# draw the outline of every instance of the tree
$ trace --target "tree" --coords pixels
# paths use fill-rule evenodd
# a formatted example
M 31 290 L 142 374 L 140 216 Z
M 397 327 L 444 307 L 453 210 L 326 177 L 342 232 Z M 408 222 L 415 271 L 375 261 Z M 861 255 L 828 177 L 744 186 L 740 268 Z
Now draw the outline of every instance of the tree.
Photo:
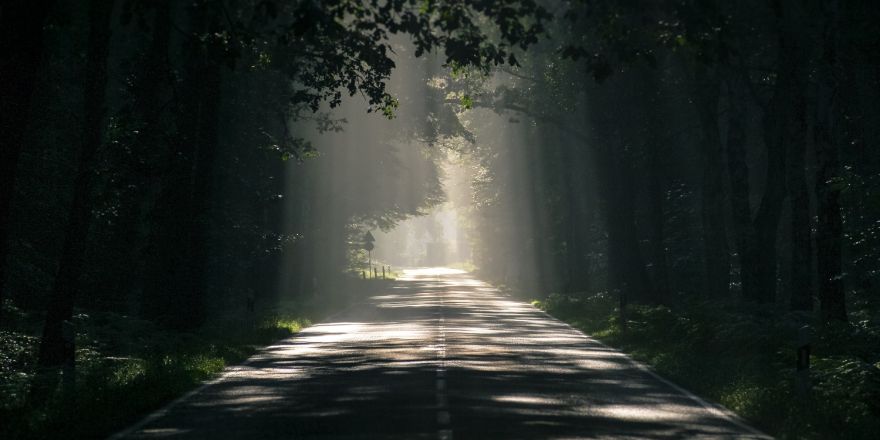
M 839 107 L 839 94 L 838 79 L 841 74 L 838 55 L 841 9 L 842 5 L 837 0 L 830 0 L 820 2 L 825 17 L 821 35 L 822 39 L 821 54 L 818 60 L 817 70 L 814 136 L 818 168 L 815 185 L 817 200 L 818 219 L 816 237 L 818 283 L 821 312 L 823 320 L 835 320 L 846 321 L 847 317 L 844 293 L 841 250 L 843 230 L 840 202 L 842 182 L 839 152 L 840 133 L 835 131 L 835 109 Z
M 0 152 L 0 305 L 3 301 L 5 273 L 9 241 L 10 218 L 19 157 L 23 147 L 23 136 L 27 126 L 30 104 L 43 51 L 43 25 L 54 4 L 54 0 L 40 0 L 33 2 L 5 2 L 0 8 L 0 81 Z
M 43 331 L 39 355 L 39 364 L 43 367 L 56 367 L 75 360 L 74 341 L 66 339 L 63 328 L 64 322 L 70 321 L 79 284 L 79 279 L 83 266 L 85 244 L 88 236 L 91 214 L 90 206 L 91 186 L 96 152 L 101 145 L 105 112 L 104 108 L 107 77 L 107 61 L 110 38 L 110 20 L 115 4 L 115 0 L 91 0 L 89 6 L 89 36 L 85 76 L 82 136 L 73 191 L 73 199 L 70 207 L 64 242 Z

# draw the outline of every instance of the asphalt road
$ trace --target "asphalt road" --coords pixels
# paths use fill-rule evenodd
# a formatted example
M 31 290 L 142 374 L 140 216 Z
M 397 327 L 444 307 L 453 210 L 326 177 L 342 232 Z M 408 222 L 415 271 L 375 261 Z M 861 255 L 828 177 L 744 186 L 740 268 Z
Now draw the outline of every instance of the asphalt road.
M 177 401 L 115 437 L 121 439 L 473 439 L 566 439 L 767 438 L 723 410 L 708 404 L 656 376 L 618 352 L 608 348 L 528 305 L 502 294 L 466 274 L 448 270 L 413 270 L 386 292 L 365 299 L 364 303 L 261 352 L 247 363 L 229 370 L 223 377 Z

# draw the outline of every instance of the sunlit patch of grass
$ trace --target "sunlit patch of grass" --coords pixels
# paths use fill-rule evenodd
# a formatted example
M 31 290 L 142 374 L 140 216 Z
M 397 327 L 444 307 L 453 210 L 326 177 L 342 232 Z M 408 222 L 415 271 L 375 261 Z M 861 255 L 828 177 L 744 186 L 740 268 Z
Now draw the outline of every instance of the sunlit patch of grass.
M 109 384 L 112 386 L 123 386 L 128 383 L 135 381 L 147 374 L 147 364 L 144 359 L 134 358 L 122 359 L 115 368 L 112 369 L 112 372 L 109 376 Z
M 203 380 L 209 378 L 222 371 L 226 366 L 226 361 L 223 357 L 213 356 L 206 354 L 198 354 L 191 356 L 184 356 L 181 360 L 181 367 L 186 371 L 191 371 L 197 380 Z
M 262 322 L 261 327 L 265 328 L 285 330 L 291 334 L 295 334 L 299 332 L 304 328 L 313 324 L 308 318 L 297 317 L 285 315 L 280 315 L 268 318 Z
M 468 261 L 464 262 L 458 262 L 447 265 L 448 268 L 462 270 L 466 272 L 471 273 L 475 272 L 478 268 L 471 262 Z
M 728 408 L 747 417 L 754 417 L 758 414 L 749 414 L 749 411 L 753 409 L 753 403 L 760 399 L 765 390 L 760 386 L 756 384 L 743 381 L 735 381 L 720 390 L 718 396 L 718 402 Z

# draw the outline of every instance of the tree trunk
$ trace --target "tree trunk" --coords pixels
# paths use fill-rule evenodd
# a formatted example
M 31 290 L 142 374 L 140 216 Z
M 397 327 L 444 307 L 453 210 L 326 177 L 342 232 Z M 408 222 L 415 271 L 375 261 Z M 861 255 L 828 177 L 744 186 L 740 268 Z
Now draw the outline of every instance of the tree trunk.
M 590 248 L 591 232 L 591 218 L 588 206 L 592 206 L 588 200 L 593 183 L 585 181 L 587 177 L 581 170 L 588 166 L 583 156 L 582 145 L 563 135 L 561 140 L 562 148 L 565 153 L 561 165 L 563 174 L 566 178 L 565 182 L 567 195 L 568 223 L 566 228 L 568 245 L 567 250 L 567 261 L 568 273 L 567 278 L 569 283 L 568 290 L 574 292 L 589 292 L 592 287 L 592 266 L 586 250 Z
M 668 269 L 666 258 L 665 233 L 665 216 L 664 209 L 666 193 L 663 175 L 663 165 L 661 159 L 661 146 L 652 144 L 650 153 L 649 176 L 649 196 L 650 238 L 650 247 L 652 271 L 655 296 L 658 303 L 665 303 L 670 296 Z
M 805 160 L 807 137 L 806 110 L 806 92 L 808 70 L 806 52 L 806 42 L 802 37 L 805 24 L 799 19 L 805 12 L 797 2 L 777 2 L 776 9 L 779 29 L 780 67 L 777 82 L 777 90 L 781 90 L 785 100 L 776 101 L 786 108 L 777 110 L 782 119 L 778 128 L 781 137 L 778 142 L 785 155 L 785 184 L 790 208 L 790 265 L 788 277 L 789 299 L 789 307 L 793 310 L 812 310 L 812 265 L 810 199 L 805 177 Z
M 633 145 L 646 143 L 643 132 L 628 129 L 627 125 L 647 123 L 643 114 L 626 113 L 632 108 L 643 108 L 653 105 L 648 94 L 657 92 L 648 86 L 653 79 L 653 72 L 634 72 L 615 78 L 616 84 L 625 88 L 626 93 L 616 93 L 619 89 L 609 88 L 610 84 L 598 86 L 595 93 L 596 103 L 612 103 L 616 111 L 594 112 L 589 113 L 595 137 L 587 140 L 596 168 L 597 183 L 607 234 L 607 248 L 610 289 L 619 292 L 622 325 L 625 326 L 625 308 L 631 302 L 657 303 L 656 291 L 651 286 L 641 249 L 636 219 L 635 155 Z
M 204 319 L 204 301 L 210 209 L 211 188 L 213 184 L 218 139 L 221 78 L 217 42 L 198 48 L 198 61 L 190 75 L 190 85 L 196 90 L 195 102 L 195 126 L 191 127 L 192 131 L 187 137 L 193 141 L 194 149 L 193 172 L 194 176 L 190 208 L 189 241 L 188 246 L 190 251 L 187 301 L 184 306 L 196 323 L 200 324 Z M 214 15 L 209 11 L 194 11 L 196 28 L 208 33 L 217 32 Z
M 745 93 L 747 77 L 730 66 L 726 66 L 726 81 L 730 108 L 728 120 L 727 148 L 728 170 L 731 186 L 731 206 L 739 258 L 743 300 L 761 304 L 772 303 L 776 300 L 777 277 L 777 244 L 778 228 L 786 192 L 786 154 L 789 143 L 787 136 L 791 135 L 797 124 L 792 122 L 794 113 L 790 106 L 795 94 L 803 96 L 797 85 L 799 81 L 797 60 L 792 58 L 793 43 L 784 35 L 779 37 L 781 50 L 777 64 L 777 80 L 774 91 L 763 117 L 763 138 L 767 156 L 763 195 L 753 217 L 750 203 L 750 190 L 748 166 L 746 158 L 746 129 L 743 117 L 747 112 Z
M 791 144 L 802 142 L 804 134 L 803 118 L 799 116 L 803 106 L 798 104 L 803 98 L 805 79 L 805 71 L 799 45 L 794 39 L 791 29 L 795 29 L 791 12 L 785 15 L 781 2 L 774 2 L 775 11 L 779 26 L 779 54 L 777 64 L 777 77 L 773 95 L 764 116 L 764 142 L 767 149 L 767 164 L 764 193 L 753 222 L 754 233 L 751 244 L 746 248 L 749 252 L 745 257 L 750 263 L 742 269 L 750 274 L 742 278 L 753 284 L 743 286 L 744 298 L 759 303 L 770 303 L 776 301 L 777 279 L 777 237 L 783 202 L 786 197 L 786 183 L 788 152 L 800 150 Z
M 742 269 L 750 274 L 742 278 L 753 284 L 743 286 L 744 298 L 759 303 L 771 303 L 775 301 L 777 280 L 777 232 L 783 203 L 785 196 L 785 146 L 782 140 L 781 130 L 777 128 L 779 116 L 774 112 L 784 112 L 779 105 L 773 105 L 765 116 L 764 129 L 767 152 L 767 164 L 764 193 L 752 224 L 754 230 L 745 257 L 750 263 Z M 782 102 L 781 92 L 777 91 L 777 102 Z M 779 81 L 784 81 L 784 77 L 780 76 Z M 777 89 L 784 87 L 777 84 Z
M 646 269 L 639 247 L 638 235 L 635 221 L 633 175 L 631 159 L 621 148 L 605 148 L 599 147 L 594 154 L 597 159 L 597 174 L 608 235 L 607 250 L 611 289 L 619 291 L 621 309 L 631 301 L 646 300 L 653 302 L 653 295 L 648 291 L 649 285 Z
M 102 128 L 105 110 L 104 106 L 107 78 L 107 60 L 110 37 L 110 20 L 115 0 L 91 0 L 89 7 L 89 19 L 90 27 L 85 75 L 82 137 L 71 205 L 60 259 L 42 335 L 39 353 L 39 366 L 44 367 L 55 367 L 74 361 L 74 350 L 73 341 L 65 341 L 63 329 L 64 322 L 71 319 L 81 271 L 90 221 L 91 211 L 89 202 L 95 155 L 102 142 Z
M 746 154 L 746 130 L 744 116 L 747 110 L 744 84 L 738 73 L 726 68 L 726 87 L 728 107 L 726 153 L 727 151 L 727 169 L 730 182 L 730 195 L 732 219 L 739 266 L 740 282 L 743 297 L 754 298 L 756 294 L 749 290 L 755 288 L 754 270 L 753 261 L 755 254 L 754 250 L 749 248 L 754 245 L 754 231 L 752 223 L 752 209 L 750 205 L 750 188 L 748 164 Z
M 9 246 L 11 219 L 11 204 L 15 191 L 15 184 L 18 161 L 23 145 L 23 138 L 27 125 L 30 104 L 43 52 L 43 26 L 54 0 L 5 1 L 0 16 L 0 306 L 2 306 L 4 295 L 6 263 Z
M 786 176 L 790 210 L 791 232 L 790 241 L 791 263 L 789 277 L 789 306 L 791 310 L 804 311 L 812 310 L 813 305 L 812 282 L 812 257 L 810 199 L 805 176 L 806 132 L 806 99 L 803 92 L 806 86 L 804 76 L 798 73 L 790 103 L 792 114 L 790 118 L 791 129 L 786 137 L 788 159 Z
M 145 310 L 147 316 L 158 320 L 171 328 L 184 329 L 194 328 L 203 323 L 205 316 L 204 300 L 210 200 L 218 138 L 221 75 L 218 43 L 213 38 L 218 29 L 215 12 L 210 5 L 199 4 L 188 9 L 193 35 L 186 46 L 187 60 L 184 92 L 178 121 L 180 139 L 172 150 L 170 170 L 164 180 L 155 211 L 156 221 L 152 231 L 149 257 L 152 261 L 145 284 L 146 293 Z M 205 42 L 199 39 L 203 35 L 209 36 Z
M 136 76 L 129 90 L 131 102 L 129 125 L 136 128 L 139 133 L 133 140 L 128 165 L 135 170 L 133 174 L 138 188 L 131 197 L 119 233 L 126 235 L 130 248 L 128 255 L 131 276 L 126 278 L 120 287 L 120 292 L 127 292 L 129 299 L 129 308 L 132 314 L 140 314 L 149 260 L 148 250 L 151 234 L 151 223 L 147 218 L 158 188 L 156 176 L 162 168 L 161 152 L 167 144 L 163 137 L 167 128 L 163 126 L 163 116 L 171 112 L 162 104 L 170 100 L 169 84 L 173 82 L 168 57 L 170 44 L 171 20 L 170 0 L 158 0 L 152 3 L 154 8 L 149 47 L 136 65 Z
M 824 25 L 822 54 L 818 62 L 814 137 L 816 148 L 817 172 L 815 186 L 818 216 L 816 241 L 817 249 L 817 265 L 820 309 L 823 320 L 835 320 L 846 321 L 847 317 L 841 260 L 842 226 L 841 208 L 839 199 L 842 181 L 839 157 L 838 137 L 834 128 L 836 109 L 835 97 L 838 89 L 838 81 L 834 74 L 838 67 L 837 44 L 838 19 L 840 12 L 840 3 L 835 0 L 828 0 L 824 2 L 826 20 Z
M 723 166 L 721 136 L 718 124 L 718 108 L 720 89 L 720 82 L 716 73 L 703 66 L 697 66 L 696 71 L 696 79 L 698 110 L 702 134 L 700 144 L 702 171 L 701 194 L 701 211 L 705 272 L 705 287 L 707 295 L 726 297 L 729 291 L 730 277 L 730 252 L 728 243 L 725 216 L 725 202 L 727 198 L 723 187 Z

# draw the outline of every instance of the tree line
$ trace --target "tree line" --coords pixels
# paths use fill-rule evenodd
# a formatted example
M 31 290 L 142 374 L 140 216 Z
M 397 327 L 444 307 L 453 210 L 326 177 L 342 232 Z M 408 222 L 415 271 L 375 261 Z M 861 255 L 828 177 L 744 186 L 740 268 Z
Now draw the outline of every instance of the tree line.
M 782 306 L 784 310 L 819 312 L 824 321 L 847 321 L 847 303 L 877 296 L 877 155 L 870 146 L 876 144 L 877 48 L 877 7 L 870 2 L 808 1 L 736 2 L 572 2 L 561 7 L 545 41 L 527 53 L 520 68 L 500 68 L 503 81 L 459 81 L 454 88 L 474 101 L 474 105 L 520 122 L 521 140 L 493 141 L 485 130 L 482 144 L 473 148 L 476 167 L 485 181 L 475 187 L 477 219 L 473 226 L 479 233 L 477 265 L 493 278 L 525 284 L 541 292 L 588 292 L 606 289 L 620 294 L 621 307 L 632 301 L 651 304 L 675 303 L 683 295 L 711 299 L 738 298 L 747 303 Z M 532 217 L 527 224 L 507 217 L 512 210 Z M 515 166 L 525 166 L 530 172 L 518 173 Z

